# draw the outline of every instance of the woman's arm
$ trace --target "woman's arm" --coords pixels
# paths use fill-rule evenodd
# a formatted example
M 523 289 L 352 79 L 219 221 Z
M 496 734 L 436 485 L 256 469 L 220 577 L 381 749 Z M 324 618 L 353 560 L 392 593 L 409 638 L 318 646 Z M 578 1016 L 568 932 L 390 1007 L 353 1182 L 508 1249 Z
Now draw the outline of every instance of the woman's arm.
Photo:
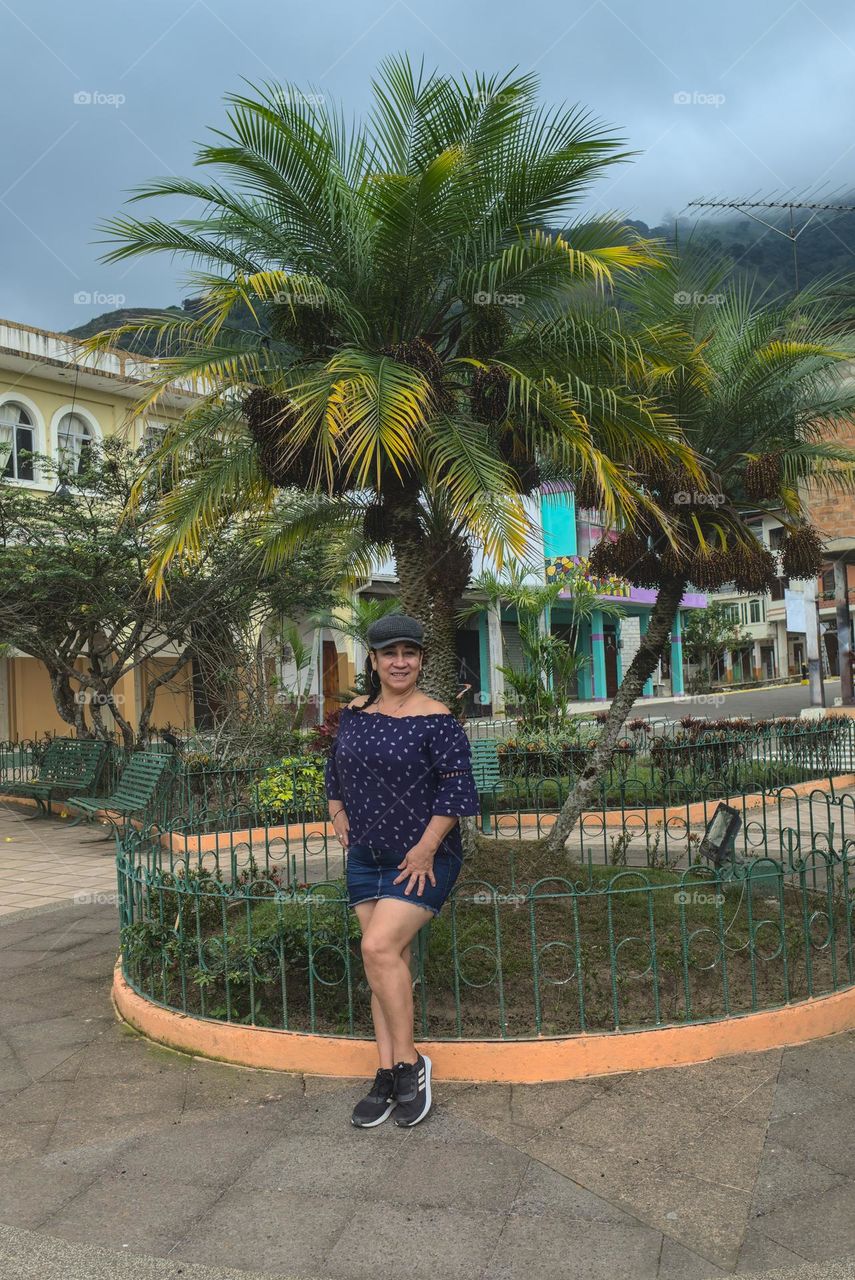
M 328 811 L 335 833 L 345 850 L 349 843 L 349 822 L 343 801 L 343 794 L 337 768 L 336 758 L 338 745 L 336 740 L 325 764 L 325 788 L 328 801 Z
M 343 804 L 336 800 L 329 800 L 328 804 L 329 816 L 338 839 L 345 850 L 349 845 L 349 820 Z

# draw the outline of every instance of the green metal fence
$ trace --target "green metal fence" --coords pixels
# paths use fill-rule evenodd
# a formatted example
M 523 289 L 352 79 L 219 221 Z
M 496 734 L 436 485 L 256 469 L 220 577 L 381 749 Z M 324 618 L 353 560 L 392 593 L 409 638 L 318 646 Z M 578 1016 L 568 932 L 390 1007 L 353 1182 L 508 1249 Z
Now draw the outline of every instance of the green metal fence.
M 580 865 L 527 866 L 523 855 L 513 875 L 485 874 L 467 862 L 448 904 L 417 938 L 413 963 L 419 1035 L 440 1038 L 519 1038 L 713 1020 L 839 990 L 855 982 L 853 864 L 855 841 L 841 832 L 855 829 L 854 805 L 825 796 L 824 819 L 808 805 L 803 827 L 780 828 L 774 850 L 768 829 L 758 855 L 718 872 L 701 865 L 634 867 L 596 864 L 590 853 Z M 346 904 L 341 850 L 329 850 L 320 837 L 309 855 L 273 832 L 221 833 L 212 849 L 187 832 L 182 840 L 150 830 L 129 832 L 120 842 L 117 863 L 124 975 L 138 992 L 173 1009 L 228 1021 L 333 1034 L 370 1035 L 370 996 L 362 969 L 356 918 Z
M 843 717 L 817 723 L 787 720 L 738 727 L 696 722 L 655 734 L 631 720 L 600 783 L 593 808 L 619 812 L 682 807 L 751 792 L 762 792 L 823 778 L 830 781 L 855 770 L 855 722 Z M 173 784 L 160 798 L 155 817 L 164 828 L 177 822 L 200 833 L 235 827 L 238 814 L 247 826 L 294 824 L 324 820 L 326 813 L 322 756 L 293 757 L 284 761 L 250 760 L 232 762 L 179 755 Z M 500 782 L 483 792 L 499 835 L 510 834 L 528 823 L 543 831 L 566 800 L 597 742 L 600 725 L 592 722 L 591 728 L 570 739 L 559 741 L 536 737 L 496 739 Z M 0 743 L 0 780 L 26 780 L 36 769 L 44 743 Z M 110 795 L 129 756 L 114 743 L 99 787 L 102 795 Z

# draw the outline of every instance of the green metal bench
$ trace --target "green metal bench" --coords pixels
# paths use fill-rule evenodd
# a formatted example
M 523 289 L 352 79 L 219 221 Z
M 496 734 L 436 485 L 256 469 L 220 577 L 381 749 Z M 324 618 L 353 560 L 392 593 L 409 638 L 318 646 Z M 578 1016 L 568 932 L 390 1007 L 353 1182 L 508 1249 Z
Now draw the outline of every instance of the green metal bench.
M 492 833 L 491 812 L 497 798 L 504 789 L 504 783 L 500 776 L 500 768 L 498 752 L 498 739 L 477 739 L 471 743 L 472 769 L 481 807 L 481 829 L 487 834 Z
M 65 802 L 73 793 L 92 790 L 97 784 L 106 761 L 109 743 L 92 740 L 61 738 L 50 742 L 42 759 L 37 777 L 27 781 L 2 782 L 2 791 L 8 797 L 34 799 L 37 807 L 36 816 L 49 815 L 52 798 L 61 794 Z
M 118 815 L 125 825 L 128 820 L 137 815 L 144 821 L 149 817 L 153 807 L 167 786 L 174 780 L 174 757 L 161 752 L 136 752 L 130 758 L 113 793 L 108 796 L 88 795 L 76 796 L 68 801 L 68 808 L 79 812 L 80 816 L 72 826 L 85 820 L 92 821 L 99 812 L 105 812 L 112 827 L 118 826 L 111 815 Z

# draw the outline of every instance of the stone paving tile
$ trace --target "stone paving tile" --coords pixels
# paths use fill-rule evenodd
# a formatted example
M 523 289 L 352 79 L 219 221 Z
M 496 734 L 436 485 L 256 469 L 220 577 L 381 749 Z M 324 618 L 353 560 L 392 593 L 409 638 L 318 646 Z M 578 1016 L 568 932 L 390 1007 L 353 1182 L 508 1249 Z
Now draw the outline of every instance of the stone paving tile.
M 4 1102 L 0 1098 L 0 1133 L 15 1125 L 44 1123 L 57 1118 L 66 1104 L 72 1084 L 68 1081 L 37 1081 L 15 1092 L 12 1099 Z
M 52 1128 L 46 1151 L 59 1152 L 67 1148 L 89 1143 L 96 1144 L 140 1137 L 156 1129 L 171 1126 L 175 1122 L 155 1106 L 150 1110 L 137 1112 L 127 1115 L 105 1115 L 98 1113 L 91 1116 L 62 1114 Z
M 517 1192 L 511 1208 L 516 1215 L 559 1217 L 563 1219 L 578 1218 L 594 1222 L 633 1222 L 631 1215 L 555 1170 L 532 1159 Z
M 304 1096 L 308 1099 L 314 1099 L 331 1093 L 336 1094 L 354 1093 L 359 1096 L 359 1091 L 366 1082 L 362 1077 L 325 1077 L 305 1074 L 301 1077 Z
M 528 1217 L 512 1214 L 508 1219 L 485 1274 L 485 1280 L 514 1280 L 530 1273 L 535 1259 L 537 1280 L 566 1280 L 569 1274 L 583 1275 L 586 1280 L 615 1280 L 616 1259 L 620 1260 L 620 1274 L 638 1280 L 654 1280 L 658 1272 L 661 1241 L 661 1233 L 639 1223 L 597 1222 L 559 1217 Z
M 4 1056 L 0 1057 L 0 1090 L 15 1092 L 27 1087 L 32 1083 L 33 1077 L 17 1059 L 8 1048 Z
M 100 1078 L 96 1086 L 89 1078 L 77 1076 L 67 1098 L 64 1114 L 68 1119 L 93 1115 L 110 1118 L 125 1116 L 157 1109 L 165 1116 L 182 1112 L 185 1093 L 184 1072 L 163 1072 L 153 1075 L 144 1073 Z
M 471 1208 L 494 1211 L 509 1210 L 519 1190 L 530 1161 L 528 1156 L 500 1143 L 494 1143 L 482 1138 L 480 1142 L 441 1144 L 418 1141 L 415 1129 L 405 1152 L 394 1163 L 373 1179 L 372 1197 L 384 1203 L 411 1202 L 416 1193 L 420 1206 L 448 1206 L 463 1210 Z
M 287 1098 L 305 1097 L 301 1075 L 244 1070 L 198 1059 L 189 1059 L 187 1067 L 185 1109 L 237 1107 L 256 1103 L 281 1101 Z M 130 1044 L 127 1051 L 138 1053 L 140 1047 Z M 170 1064 L 164 1061 L 163 1068 L 169 1068 Z
M 818 1162 L 789 1149 L 769 1143 L 764 1150 L 752 1198 L 751 1215 L 764 1215 L 777 1209 L 791 1200 L 830 1189 L 843 1184 L 846 1179 Z M 853 1194 L 853 1211 L 855 1211 L 855 1182 L 851 1186 Z
M 781 1076 L 778 1081 L 776 1090 L 769 1111 L 769 1120 L 778 1120 L 800 1115 L 824 1106 L 840 1106 L 845 1096 L 815 1082 L 796 1076 Z
M 128 1077 L 145 1077 L 155 1081 L 166 1076 L 173 1077 L 178 1073 L 188 1075 L 192 1061 L 188 1056 L 176 1053 L 146 1040 L 114 1020 L 103 1028 L 97 1036 L 80 1050 L 78 1075 L 81 1080 L 91 1081 L 91 1087 L 97 1089 L 101 1078 Z
M 691 1137 L 682 1137 L 674 1143 L 663 1148 L 656 1159 L 670 1170 L 689 1174 L 698 1179 L 745 1192 L 748 1196 L 752 1195 L 766 1140 L 766 1125 L 742 1122 L 732 1117 L 717 1118 L 707 1114 L 696 1118 L 697 1128 Z
M 44 998 L 38 1002 L 20 1000 L 0 999 L 0 1027 L 8 1028 L 29 1023 L 38 1022 L 49 1016 L 53 1010 L 50 1003 Z
M 39 1225 L 47 1218 L 61 1211 L 67 1202 L 80 1193 L 93 1181 L 93 1173 L 66 1168 L 46 1168 L 40 1159 L 32 1157 L 0 1162 L 0 1221 L 9 1226 L 33 1228 Z
M 580 1145 L 562 1135 L 542 1136 L 528 1149 L 534 1157 L 645 1223 L 661 1231 L 701 1256 L 726 1269 L 733 1265 L 747 1219 L 750 1199 L 750 1193 L 717 1185 L 627 1154 L 618 1148 L 611 1151 Z
M 748 1273 L 766 1273 L 774 1268 L 793 1268 L 802 1266 L 805 1261 L 804 1257 L 793 1252 L 770 1239 L 755 1228 L 748 1227 L 738 1257 L 736 1266 L 739 1274 Z
M 855 1252 L 855 1188 L 851 1181 L 816 1195 L 793 1201 L 776 1211 L 768 1213 L 752 1224 L 764 1235 L 776 1243 L 809 1260 L 822 1260 L 835 1258 Z
M 65 1205 L 59 1212 L 46 1217 L 40 1226 L 46 1233 L 64 1240 L 158 1255 L 167 1253 L 193 1223 L 214 1204 L 219 1194 L 217 1188 L 169 1182 L 161 1179 L 146 1179 L 134 1182 L 128 1179 L 116 1179 L 112 1172 L 98 1178 Z
M 838 1035 L 785 1050 L 781 1068 L 782 1079 L 795 1078 L 820 1088 L 829 1089 L 846 1097 L 855 1099 L 855 1075 L 850 1068 L 855 1052 L 855 1032 L 846 1032 Z
M 92 1179 L 116 1165 L 123 1153 L 134 1148 L 137 1138 L 113 1138 L 99 1141 L 70 1144 L 53 1150 L 49 1150 L 39 1157 L 39 1165 L 49 1173 L 54 1170 L 67 1170 L 91 1175 Z
M 328 1265 L 321 1266 L 324 1256 L 343 1233 L 355 1213 L 363 1220 L 363 1207 L 356 1203 L 350 1188 L 347 1198 L 320 1198 L 310 1194 L 280 1193 L 265 1195 L 234 1188 L 219 1196 L 207 1212 L 202 1214 L 170 1252 L 170 1259 L 293 1275 L 329 1276 L 332 1272 Z M 374 1266 L 371 1280 L 386 1275 L 382 1267 Z M 355 1243 L 348 1229 L 348 1253 L 353 1256 Z
M 255 1156 L 241 1174 L 241 1188 L 272 1194 L 287 1193 L 339 1197 L 350 1187 L 355 1197 L 361 1194 L 371 1200 L 382 1198 L 382 1188 L 390 1183 L 400 1189 L 406 1145 L 403 1140 L 396 1142 L 390 1125 L 382 1126 L 387 1141 L 372 1141 L 380 1133 L 356 1132 L 352 1125 L 339 1136 L 317 1136 L 310 1144 L 305 1142 L 305 1135 L 285 1134 L 257 1147 Z
M 824 1105 L 800 1116 L 790 1116 L 769 1122 L 768 1138 L 771 1145 L 780 1145 L 810 1157 L 834 1172 L 849 1177 L 855 1177 L 855 1106 L 838 1104 Z
M 260 1158 L 258 1153 L 265 1150 L 271 1139 L 270 1119 L 266 1114 L 245 1113 L 210 1116 L 207 1123 L 177 1128 L 173 1125 L 142 1135 L 119 1148 L 107 1166 L 116 1178 L 136 1182 L 146 1178 L 153 1180 L 163 1178 L 170 1182 L 224 1188 L 239 1179 L 242 1186 L 260 1185 L 263 1190 L 265 1183 L 253 1183 L 248 1176 Z M 313 1155 L 302 1145 L 304 1155 Z
M 65 1052 L 71 1047 L 78 1047 L 90 1041 L 99 1028 L 108 1026 L 112 1020 L 112 1014 L 105 1012 L 85 1024 L 77 1014 L 64 1015 L 35 1023 L 6 1028 L 5 1037 L 16 1053 L 23 1057 L 31 1051 L 42 1053 L 49 1049 Z
M 717 1277 L 724 1277 L 730 1273 L 716 1266 L 712 1263 L 666 1236 L 662 1243 L 657 1280 L 713 1280 Z
M 483 1131 L 503 1140 L 516 1133 L 525 1136 L 532 1136 L 545 1129 L 552 1129 L 565 1118 L 604 1092 L 603 1086 L 596 1082 L 573 1081 L 564 1083 L 537 1085 L 471 1085 L 445 1101 L 445 1107 L 451 1114 L 476 1125 Z
M 355 1214 L 335 1244 L 319 1262 L 318 1273 L 339 1280 L 405 1280 L 481 1280 L 499 1241 L 506 1220 L 504 1215 L 445 1207 L 424 1208 L 416 1203 L 409 1205 L 357 1204 Z
M 607 1152 L 621 1153 L 623 1157 L 654 1161 L 679 1144 L 691 1141 L 698 1132 L 698 1119 L 692 1112 L 668 1106 L 653 1106 L 646 1100 L 632 1097 L 625 1093 L 619 1095 L 599 1096 L 562 1120 L 547 1135 L 554 1137 L 560 1134 L 563 1139 Z
M 712 1062 L 675 1068 L 645 1071 L 625 1079 L 618 1092 L 647 1099 L 654 1103 L 689 1108 L 694 1112 L 707 1113 L 717 1120 L 726 1115 L 742 1121 L 765 1123 L 776 1086 L 781 1064 L 783 1050 L 774 1050 L 766 1053 L 737 1056 Z
M 42 1080 L 70 1080 L 76 1077 L 85 1046 L 62 1051 L 52 1050 L 30 1053 L 26 1057 L 26 1063 L 31 1082 Z
M 0 1164 L 38 1156 L 47 1149 L 54 1129 L 54 1121 L 46 1121 L 36 1124 L 30 1123 L 10 1126 L 0 1131 Z

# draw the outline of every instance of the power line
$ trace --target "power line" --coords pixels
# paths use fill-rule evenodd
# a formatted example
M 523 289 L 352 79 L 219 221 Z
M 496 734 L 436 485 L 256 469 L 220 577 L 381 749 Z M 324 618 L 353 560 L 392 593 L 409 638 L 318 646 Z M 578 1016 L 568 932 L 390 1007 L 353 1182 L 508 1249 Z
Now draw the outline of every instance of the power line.
M 791 241 L 793 250 L 794 292 L 796 296 L 800 291 L 798 255 L 798 239 L 811 224 L 820 212 L 855 212 L 855 205 L 814 200 L 801 200 L 798 195 L 788 199 L 757 199 L 753 196 L 742 199 L 698 199 L 690 201 L 686 207 L 725 210 L 742 213 L 774 232 Z M 788 211 L 788 224 L 785 229 L 751 211 L 759 209 Z M 810 216 L 797 230 L 794 223 L 793 210 L 810 211 Z

